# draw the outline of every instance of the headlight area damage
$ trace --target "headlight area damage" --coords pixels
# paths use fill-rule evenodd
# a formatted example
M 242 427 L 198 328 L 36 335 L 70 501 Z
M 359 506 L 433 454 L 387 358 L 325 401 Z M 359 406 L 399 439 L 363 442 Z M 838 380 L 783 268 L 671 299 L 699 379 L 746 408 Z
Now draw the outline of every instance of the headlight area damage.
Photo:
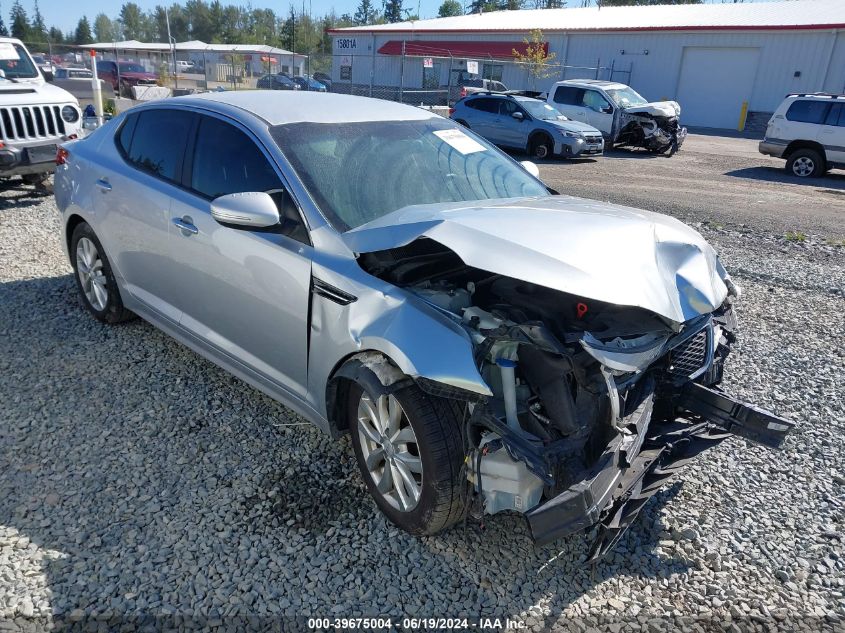
M 465 328 L 472 339 L 477 367 L 494 396 L 487 397 L 418 377 L 420 387 L 433 395 L 467 400 L 466 434 L 468 477 L 486 514 L 509 510 L 525 514 L 534 539 L 541 545 L 599 523 L 599 534 L 591 549 L 590 560 L 597 560 L 610 551 L 648 499 L 689 460 L 733 434 L 770 447 L 779 447 L 793 423 L 734 399 L 718 390 L 736 326 L 731 305 L 736 293 L 727 277 L 728 295 L 716 309 L 679 323 L 641 307 L 629 307 L 583 297 L 469 266 L 449 248 L 424 236 L 403 246 L 359 255 L 359 264 L 370 273 L 416 295 Z

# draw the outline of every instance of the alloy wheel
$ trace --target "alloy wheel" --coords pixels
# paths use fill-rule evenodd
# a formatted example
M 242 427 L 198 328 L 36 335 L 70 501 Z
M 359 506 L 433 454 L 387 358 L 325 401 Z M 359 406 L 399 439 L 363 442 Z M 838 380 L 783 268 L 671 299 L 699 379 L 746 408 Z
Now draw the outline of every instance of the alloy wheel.
M 803 177 L 808 176 L 813 173 L 815 166 L 814 161 L 808 157 L 805 156 L 798 158 L 794 161 L 792 169 L 795 175 Z
M 374 401 L 367 393 L 363 393 L 358 405 L 357 422 L 361 451 L 366 467 L 378 491 L 391 506 L 402 512 L 409 512 L 415 508 L 421 496 L 423 472 L 416 435 L 401 405 L 393 395 L 381 395 Z
M 97 311 L 103 311 L 108 303 L 108 294 L 107 281 L 103 268 L 103 261 L 94 242 L 85 236 L 78 240 L 76 251 L 76 268 L 82 289 L 89 304 Z

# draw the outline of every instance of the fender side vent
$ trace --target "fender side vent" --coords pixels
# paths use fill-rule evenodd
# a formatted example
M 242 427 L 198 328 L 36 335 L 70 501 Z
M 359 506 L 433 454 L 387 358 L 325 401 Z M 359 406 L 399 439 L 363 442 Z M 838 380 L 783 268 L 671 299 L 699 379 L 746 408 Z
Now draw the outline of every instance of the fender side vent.
M 340 305 L 348 305 L 357 300 L 357 297 L 339 289 L 315 277 L 312 277 L 312 287 L 313 293 L 328 299 Z

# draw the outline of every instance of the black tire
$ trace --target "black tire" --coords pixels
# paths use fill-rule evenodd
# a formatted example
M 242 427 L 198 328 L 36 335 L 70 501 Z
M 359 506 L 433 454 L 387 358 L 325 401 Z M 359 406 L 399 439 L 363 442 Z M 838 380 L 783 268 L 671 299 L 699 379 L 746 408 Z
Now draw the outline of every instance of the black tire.
M 794 151 L 790 154 L 786 164 L 786 169 L 788 173 L 798 177 L 820 177 L 826 170 L 826 162 L 820 153 L 814 149 L 806 148 L 802 148 Z
M 23 175 L 22 179 L 25 183 L 36 187 L 37 188 L 45 188 L 45 183 L 52 173 L 48 172 L 42 172 L 44 173 L 29 174 Z
M 407 421 L 415 432 L 419 458 L 422 465 L 421 490 L 417 504 L 407 512 L 394 507 L 378 489 L 373 477 L 367 467 L 362 450 L 362 441 L 359 434 L 358 405 L 364 393 L 374 400 L 379 396 L 366 386 L 356 383 L 350 387 L 347 408 L 350 433 L 354 451 L 364 480 L 378 507 L 393 524 L 412 535 L 420 536 L 435 534 L 452 526 L 463 519 L 466 513 L 469 485 L 464 472 L 464 454 L 460 407 L 458 402 L 428 395 L 412 383 L 392 393 L 401 406 Z M 379 384 L 373 374 L 373 381 L 363 381 Z
M 104 323 L 114 324 L 132 319 L 136 315 L 124 307 L 114 275 L 102 245 L 91 227 L 87 223 L 83 222 L 76 226 L 71 237 L 69 253 L 79 297 L 82 304 L 95 318 Z M 86 294 L 78 267 L 79 263 L 77 253 L 80 241 L 84 238 L 92 242 L 96 249 L 101 264 L 99 268 L 104 278 L 107 295 L 104 306 L 99 308 L 93 304 Z
M 547 136 L 543 134 L 534 137 L 529 141 L 528 153 L 534 158 L 540 160 L 551 158 L 553 153 L 553 145 L 551 139 Z

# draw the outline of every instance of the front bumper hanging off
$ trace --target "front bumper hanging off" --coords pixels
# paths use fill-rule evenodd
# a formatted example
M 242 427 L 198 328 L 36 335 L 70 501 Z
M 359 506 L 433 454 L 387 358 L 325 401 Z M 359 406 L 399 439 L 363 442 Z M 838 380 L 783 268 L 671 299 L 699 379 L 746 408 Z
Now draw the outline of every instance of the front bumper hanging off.
M 589 562 L 596 561 L 610 551 L 635 519 L 645 503 L 687 463 L 704 451 L 733 435 L 773 448 L 779 448 L 794 424 L 752 405 L 741 402 L 719 391 L 694 383 L 687 383 L 676 402 L 679 414 L 675 421 L 661 424 L 648 423 L 652 406 L 639 408 L 637 413 L 643 420 L 628 420 L 640 433 L 640 438 L 626 442 L 618 438 L 611 442 L 586 477 L 562 493 L 525 514 L 533 537 L 538 544 L 545 544 L 599 523 L 599 533 L 590 550 Z M 637 453 L 632 449 L 632 445 L 640 447 Z

